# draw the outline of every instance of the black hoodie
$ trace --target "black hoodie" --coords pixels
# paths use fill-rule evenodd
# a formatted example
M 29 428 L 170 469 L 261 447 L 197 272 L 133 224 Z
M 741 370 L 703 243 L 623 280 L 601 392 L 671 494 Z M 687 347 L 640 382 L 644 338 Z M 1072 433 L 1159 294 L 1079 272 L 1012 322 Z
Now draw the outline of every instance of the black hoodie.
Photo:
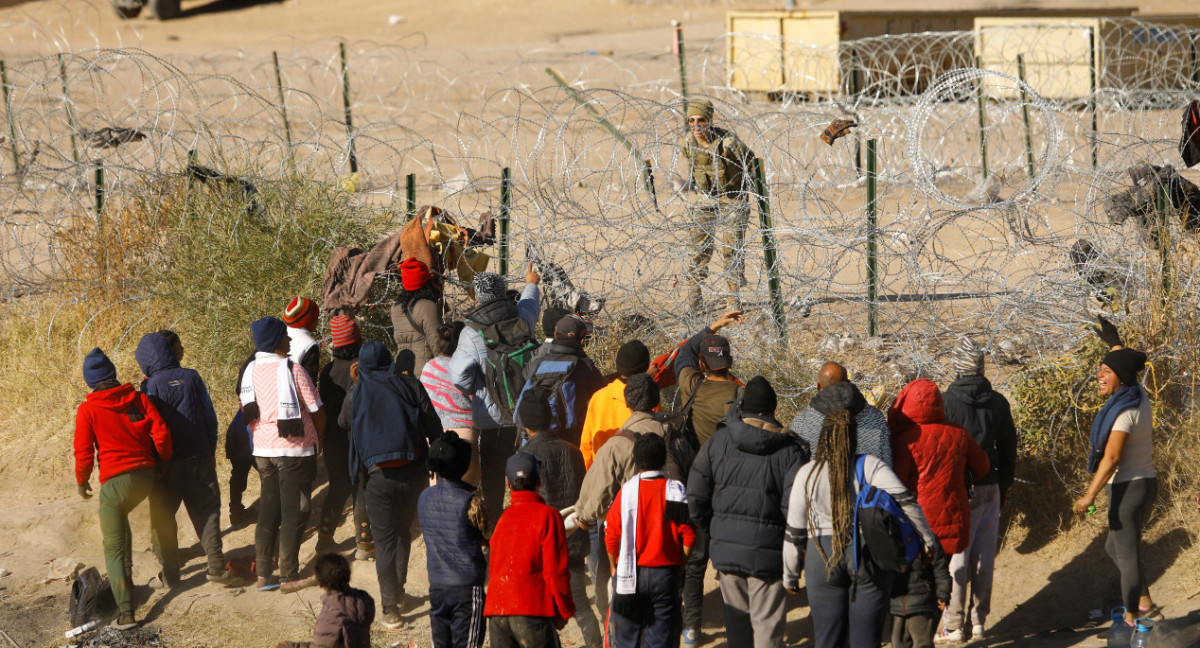
M 796 472 L 809 458 L 808 445 L 772 418 L 744 415 L 736 405 L 730 411 L 712 436 L 701 448 L 692 467 L 687 486 L 689 509 L 694 524 L 708 529 L 711 536 L 710 554 L 713 565 L 718 571 L 769 580 L 782 578 L 782 550 L 786 525 L 788 500 Z
M 1009 403 L 1004 396 L 992 389 L 990 382 L 984 376 L 971 375 L 958 378 L 943 393 L 945 420 L 965 428 L 971 436 L 987 455 L 992 469 L 985 475 L 973 482 L 978 485 L 999 484 L 1001 491 L 1006 491 L 1013 483 L 1017 446 L 1017 437 Z M 968 480 L 972 479 L 968 470 Z

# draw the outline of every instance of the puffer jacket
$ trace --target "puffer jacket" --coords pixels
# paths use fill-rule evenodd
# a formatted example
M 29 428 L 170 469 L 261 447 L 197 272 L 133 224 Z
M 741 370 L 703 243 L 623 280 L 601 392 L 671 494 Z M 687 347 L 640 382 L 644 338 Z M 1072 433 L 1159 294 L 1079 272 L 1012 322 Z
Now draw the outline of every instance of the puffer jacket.
M 961 377 L 954 381 L 943 394 L 946 420 L 963 427 L 987 454 L 992 469 L 986 475 L 980 476 L 972 475 L 971 483 L 979 485 L 998 484 L 1002 491 L 1006 491 L 1013 483 L 1017 448 L 1017 437 L 1009 403 L 1005 397 L 993 389 L 990 382 L 983 376 L 970 375 Z
M 425 364 L 435 356 L 433 345 L 442 322 L 440 310 L 435 302 L 427 299 L 417 299 L 408 309 L 411 320 L 406 316 L 404 306 L 398 303 L 391 308 L 391 318 L 397 351 L 396 361 L 397 371 L 419 377 Z
M 598 452 L 595 460 L 585 475 L 576 507 L 579 519 L 590 522 L 603 520 L 622 485 L 636 474 L 632 454 L 635 434 L 651 433 L 666 437 L 667 425 L 650 412 L 633 412 L 617 434 L 610 438 Z M 673 465 L 668 455 L 668 464 L 664 471 L 668 478 L 683 482 L 687 478 Z
M 896 577 L 893 586 L 890 610 L 892 615 L 905 618 L 916 615 L 940 615 L 938 601 L 949 601 L 952 585 L 949 569 L 949 557 L 942 553 L 937 553 L 928 565 L 918 562 L 905 578 L 904 574 Z
M 735 405 L 710 439 L 701 448 L 693 464 L 687 484 L 689 511 L 695 525 L 708 530 L 711 538 L 710 555 L 713 565 L 718 571 L 769 580 L 780 579 L 784 573 L 782 551 L 786 526 L 788 502 L 796 472 L 809 458 L 808 445 L 773 419 L 743 416 Z
M 533 436 L 521 450 L 534 456 L 540 461 L 538 491 L 548 505 L 560 511 L 575 504 L 578 500 L 586 471 L 581 451 L 575 446 L 559 438 L 553 432 L 542 432 Z M 590 545 L 588 534 L 575 532 L 567 537 L 569 555 L 572 563 L 580 563 L 589 555 Z
M 965 550 L 969 539 L 970 509 L 965 480 L 965 470 L 969 467 L 976 476 L 984 476 L 990 469 L 986 454 L 964 429 L 945 420 L 941 393 L 932 381 L 923 378 L 914 381 L 901 390 L 888 413 L 888 421 L 892 431 L 894 471 L 908 489 L 914 493 L 934 532 L 940 539 L 946 554 L 951 555 Z

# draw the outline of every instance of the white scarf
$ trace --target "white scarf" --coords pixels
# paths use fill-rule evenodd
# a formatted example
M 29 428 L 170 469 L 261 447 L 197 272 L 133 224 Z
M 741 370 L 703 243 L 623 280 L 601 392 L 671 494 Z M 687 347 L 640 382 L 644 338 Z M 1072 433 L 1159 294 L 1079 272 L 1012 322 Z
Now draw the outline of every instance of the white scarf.
M 622 534 L 614 587 L 615 593 L 631 595 L 636 593 L 637 558 L 637 540 L 636 536 L 639 501 L 639 484 L 642 479 L 665 478 L 663 471 L 645 471 L 632 478 L 621 486 L 621 514 Z M 668 479 L 666 485 L 666 502 L 686 503 L 686 490 L 681 482 Z
M 277 367 L 277 390 L 278 406 L 276 421 L 280 436 L 304 436 L 299 399 L 291 368 L 293 364 L 286 358 L 270 352 L 256 352 L 254 359 L 246 366 L 239 388 L 239 398 L 248 421 L 258 419 L 259 409 L 256 399 L 253 376 L 257 364 L 274 362 Z

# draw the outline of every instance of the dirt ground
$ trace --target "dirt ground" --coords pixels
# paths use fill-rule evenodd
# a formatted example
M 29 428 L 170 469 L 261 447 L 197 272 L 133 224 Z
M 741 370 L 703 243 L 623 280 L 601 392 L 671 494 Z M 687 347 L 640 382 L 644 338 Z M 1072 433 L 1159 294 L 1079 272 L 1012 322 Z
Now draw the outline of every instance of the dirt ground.
M 670 19 L 684 20 L 690 38 L 711 40 L 722 32 L 726 5 L 707 3 L 659 3 L 453 0 L 440 3 L 401 1 L 236 0 L 186 1 L 182 18 L 163 24 L 147 19 L 118 22 L 104 0 L 74 0 L 25 3 L 0 0 L 0 21 L 25 16 L 41 27 L 0 33 L 0 51 L 7 42 L 23 52 L 53 51 L 64 42 L 77 49 L 99 46 L 138 46 L 157 54 L 196 54 L 233 47 L 262 54 L 278 46 L 344 38 L 355 41 L 408 42 L 416 38 L 434 51 L 466 52 L 463 62 L 482 56 L 514 59 L 540 48 L 555 51 L 670 48 Z M 0 630 L 19 648 L 65 645 L 67 586 L 63 581 L 43 582 L 52 560 L 68 557 L 103 568 L 95 499 L 84 503 L 75 496 L 70 475 L 7 461 L 0 473 L 0 491 L 6 494 L 0 513 L 0 568 L 12 573 L 0 578 Z M 1098 516 L 1063 533 L 1010 529 L 998 560 L 996 585 L 987 646 L 1057 647 L 1103 645 L 1103 632 L 1090 613 L 1101 610 L 1101 623 L 1116 594 L 1116 570 L 1105 553 L 1102 523 Z M 184 586 L 167 594 L 138 588 L 138 617 L 162 632 L 162 643 L 167 647 L 269 646 L 283 639 L 300 640 L 310 636 L 321 593 L 313 588 L 293 595 L 222 589 L 205 583 L 197 540 L 181 510 L 181 546 L 189 547 Z M 1163 523 L 1150 534 L 1145 553 L 1154 595 L 1172 617 L 1200 606 L 1200 576 L 1192 567 L 1200 562 L 1200 550 L 1191 543 L 1195 524 L 1180 529 Z M 430 646 L 423 543 L 418 539 L 413 548 L 409 591 L 420 603 L 407 614 L 413 625 L 399 634 L 375 633 L 376 646 Z M 148 514 L 144 505 L 134 514 L 135 582 L 144 584 L 157 570 L 149 545 Z M 803 594 L 792 601 L 786 635 L 788 645 L 811 645 L 811 623 Z M 712 574 L 706 587 L 705 626 L 713 647 L 723 645 L 719 594 Z M 1010 508 L 1058 506 L 1063 497 L 1038 491 L 1039 486 L 1022 486 L 1014 496 Z M 253 528 L 226 528 L 225 548 L 230 557 L 252 554 Z M 356 563 L 352 584 L 378 595 L 373 563 Z M 1184 0 L 1168 0 L 1146 8 L 1164 14 L 1193 10 Z M 353 552 L 349 524 L 339 530 L 340 549 Z M 564 634 L 565 645 L 582 645 L 578 631 L 571 624 Z M 301 559 L 312 558 L 312 538 L 303 546 Z M 961 3 L 922 3 L 924 8 L 942 8 Z M 831 3 L 801 3 L 810 8 L 833 8 Z M 258 484 L 252 479 L 248 499 L 252 501 Z M 0 455 L 17 449 L 0 447 Z

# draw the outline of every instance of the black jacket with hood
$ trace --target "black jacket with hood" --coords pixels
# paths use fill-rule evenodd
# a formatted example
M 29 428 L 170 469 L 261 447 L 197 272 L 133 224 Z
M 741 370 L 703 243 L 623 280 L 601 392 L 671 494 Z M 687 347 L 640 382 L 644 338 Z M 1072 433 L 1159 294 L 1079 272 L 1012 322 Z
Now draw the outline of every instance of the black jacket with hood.
M 808 445 L 772 418 L 742 415 L 739 401 L 729 412 L 710 439 L 702 447 L 693 464 L 687 484 L 689 511 L 694 524 L 708 529 L 711 537 L 710 554 L 713 565 L 718 571 L 769 580 L 782 578 L 783 568 L 782 555 L 789 497 L 796 472 L 810 457 Z
M 1004 396 L 992 389 L 990 382 L 984 376 L 968 375 L 957 379 L 943 392 L 944 414 L 946 420 L 964 428 L 987 455 L 992 469 L 982 477 L 974 480 L 977 485 L 999 484 L 1001 491 L 1006 491 L 1013 483 L 1017 450 L 1017 435 L 1009 403 Z
M 196 457 L 213 458 L 217 446 L 218 422 L 211 397 L 203 380 L 196 370 L 181 367 L 172 347 L 165 336 L 156 332 L 143 336 L 135 351 L 135 358 L 146 378 L 141 384 L 141 391 L 151 398 L 171 433 L 173 450 L 173 461 Z

